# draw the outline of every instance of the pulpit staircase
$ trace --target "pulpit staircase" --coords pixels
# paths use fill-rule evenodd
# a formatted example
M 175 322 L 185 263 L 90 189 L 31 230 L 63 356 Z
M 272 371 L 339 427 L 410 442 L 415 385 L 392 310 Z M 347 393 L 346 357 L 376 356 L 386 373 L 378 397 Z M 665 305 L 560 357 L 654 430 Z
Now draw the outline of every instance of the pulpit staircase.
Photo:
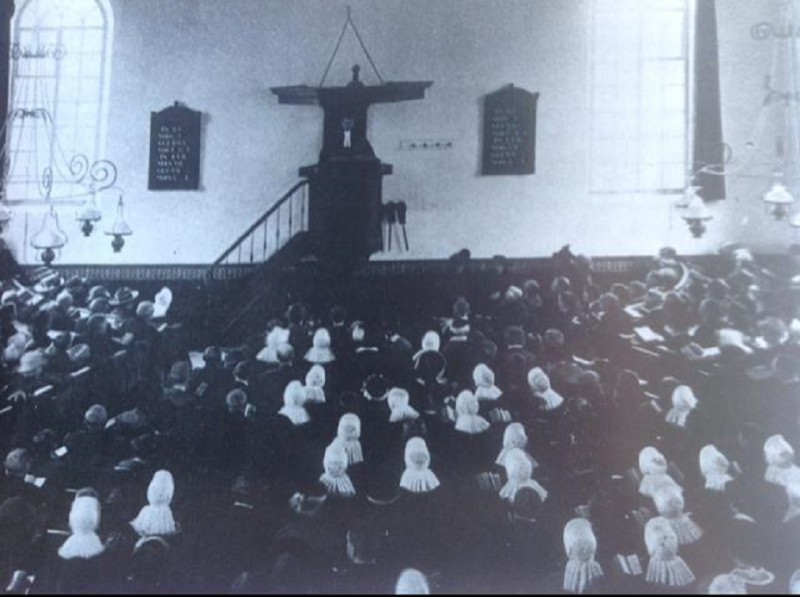
M 293 186 L 235 240 L 205 272 L 204 281 L 206 293 L 206 327 L 216 342 L 237 341 L 236 333 L 246 329 L 249 322 L 254 321 L 260 308 L 275 290 L 274 280 L 280 272 L 294 265 L 309 254 L 311 246 L 308 229 L 308 179 L 302 179 Z

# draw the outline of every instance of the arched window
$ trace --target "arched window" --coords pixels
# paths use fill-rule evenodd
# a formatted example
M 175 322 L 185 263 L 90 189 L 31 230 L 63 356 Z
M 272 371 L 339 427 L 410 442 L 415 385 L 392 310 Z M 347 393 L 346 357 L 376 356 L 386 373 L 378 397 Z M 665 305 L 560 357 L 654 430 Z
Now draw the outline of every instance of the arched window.
M 691 10 L 693 0 L 593 0 L 590 56 L 591 82 L 590 189 L 597 193 L 680 193 L 686 183 L 689 155 L 689 105 L 691 61 L 690 41 L 692 33 Z
M 9 115 L 6 130 L 6 200 L 11 203 L 43 200 L 41 179 L 48 166 L 52 171 L 56 186 L 61 177 L 69 179 L 69 165 L 73 156 L 84 154 L 90 163 L 104 155 L 113 29 L 113 16 L 108 0 L 24 0 L 18 3 L 12 26 Z M 51 198 L 56 201 L 63 197 L 54 190 Z

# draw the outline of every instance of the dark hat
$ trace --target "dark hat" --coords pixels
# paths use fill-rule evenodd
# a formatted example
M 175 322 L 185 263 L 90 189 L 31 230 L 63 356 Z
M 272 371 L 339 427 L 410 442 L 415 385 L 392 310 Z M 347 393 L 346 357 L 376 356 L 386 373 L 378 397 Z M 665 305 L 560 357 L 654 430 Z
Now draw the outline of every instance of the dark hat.
M 556 294 L 567 291 L 571 289 L 571 283 L 569 279 L 565 276 L 558 276 L 553 279 L 550 286 L 552 294 Z
M 103 405 L 95 404 L 85 411 L 84 420 L 87 424 L 98 427 L 102 427 L 108 419 L 107 409 Z
M 189 361 L 182 360 L 173 363 L 167 376 L 167 382 L 169 385 L 184 384 L 188 381 L 191 373 L 191 365 Z
M 639 280 L 634 280 L 627 285 L 630 292 L 630 300 L 636 300 L 644 296 L 647 290 L 647 287 L 645 283 Z
M 667 247 L 662 247 L 659 251 L 658 255 L 659 259 L 676 260 L 677 258 L 677 253 L 676 249 L 672 247 L 666 246 Z
M 108 298 L 102 297 L 96 297 L 89 302 L 88 305 L 89 312 L 92 314 L 104 314 L 110 312 L 110 302 Z
M 206 348 L 203 353 L 203 359 L 206 363 L 210 362 L 221 363 L 222 359 L 222 355 L 220 349 L 216 346 L 211 345 Z
M 34 292 L 41 294 L 55 293 L 64 287 L 65 279 L 57 273 L 53 273 L 41 279 L 33 288 Z
M 155 304 L 150 301 L 142 301 L 137 305 L 136 312 L 136 316 L 148 321 L 154 318 L 155 310 Z
M 611 284 L 610 291 L 621 303 L 626 304 L 631 300 L 631 291 L 629 287 L 624 284 L 618 282 Z
M 87 284 L 88 282 L 87 278 L 81 277 L 77 275 L 74 275 L 66 280 L 65 286 L 67 290 L 79 289 Z
M 233 374 L 238 378 L 247 380 L 251 376 L 252 372 L 252 362 L 248 360 L 241 360 L 234 365 Z
M 513 511 L 518 517 L 526 519 L 535 519 L 539 517 L 542 510 L 543 502 L 538 492 L 531 487 L 523 486 L 517 492 L 514 498 L 513 505 Z
M 525 330 L 520 326 L 509 326 L 504 331 L 504 341 L 507 346 L 525 346 Z
M 145 418 L 142 412 L 138 408 L 134 408 L 119 414 L 115 417 L 116 424 L 132 430 L 136 430 L 142 428 L 145 423 Z
M 132 303 L 138 296 L 139 292 L 126 286 L 124 286 L 117 289 L 114 294 L 113 298 L 108 301 L 111 306 L 120 306 Z
M 758 328 L 765 340 L 773 344 L 785 341 L 788 337 L 788 326 L 779 317 L 769 316 L 758 322 Z
M 304 305 L 298 302 L 294 302 L 287 308 L 285 316 L 289 323 L 300 323 L 305 320 L 308 316 L 308 312 Z
M 237 388 L 230 391 L 226 396 L 226 404 L 230 409 L 238 411 L 244 410 L 247 404 L 248 400 L 247 394 L 242 390 Z
M 459 296 L 453 305 L 453 318 L 456 320 L 468 320 L 471 310 L 469 302 L 462 296 Z
M 366 491 L 367 500 L 371 504 L 377 506 L 385 506 L 393 504 L 399 499 L 400 493 L 399 486 L 396 478 L 387 472 L 385 468 L 381 471 L 376 471 L 377 474 L 370 476 L 367 482 Z
M 69 332 L 54 332 L 51 336 L 49 332 L 48 335 L 51 339 L 51 349 L 45 350 L 46 354 L 51 355 L 58 351 L 63 351 L 69 348 L 72 342 L 73 334 Z
M 439 351 L 424 351 L 419 357 L 416 364 L 415 369 L 417 373 L 424 381 L 429 382 L 433 381 L 442 374 L 446 366 L 446 359 Z
M 357 414 L 364 408 L 364 397 L 356 392 L 352 391 L 342 391 L 338 398 L 339 407 L 344 411 L 349 412 L 353 412 Z
M 7 474 L 18 476 L 23 476 L 29 472 L 33 464 L 33 458 L 26 448 L 14 448 L 6 456 L 4 464 Z
M 330 312 L 330 318 L 333 323 L 344 323 L 346 319 L 347 315 L 347 311 L 342 305 L 336 304 L 331 307 Z
M 32 439 L 33 445 L 38 449 L 49 452 L 55 444 L 56 440 L 56 433 L 51 429 L 47 428 L 43 428 L 34 435 Z
M 550 328 L 545 331 L 544 338 L 544 344 L 549 347 L 556 347 L 564 345 L 565 340 L 563 332 L 555 328 Z
M 91 357 L 91 351 L 89 346 L 84 343 L 80 343 L 73 346 L 66 351 L 70 359 L 70 360 L 78 364 L 83 364 L 89 361 Z
M 103 285 L 97 285 L 92 287 L 89 291 L 87 298 L 89 302 L 97 298 L 111 299 L 111 294 Z
M 372 400 L 381 400 L 385 399 L 388 392 L 389 386 L 388 382 L 383 375 L 376 373 L 368 376 L 363 383 L 363 391 L 367 399 Z

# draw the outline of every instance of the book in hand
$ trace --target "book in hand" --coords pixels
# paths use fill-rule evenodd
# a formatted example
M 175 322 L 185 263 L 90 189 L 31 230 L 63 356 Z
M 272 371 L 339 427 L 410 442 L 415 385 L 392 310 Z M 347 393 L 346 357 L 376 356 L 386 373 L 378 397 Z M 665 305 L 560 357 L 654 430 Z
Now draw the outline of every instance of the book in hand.
M 193 351 L 188 353 L 189 358 L 191 363 L 192 369 L 201 369 L 205 367 L 205 362 L 203 358 L 203 353 Z
M 714 347 L 704 348 L 695 342 L 691 342 L 680 349 L 680 352 L 688 359 L 693 361 L 714 358 L 720 356 L 720 351 L 718 347 Z
M 92 369 L 88 366 L 86 366 L 79 369 L 70 373 L 70 377 L 74 379 L 82 376 L 86 374 Z
M 664 342 L 664 337 L 654 331 L 648 326 L 639 326 L 634 328 L 636 335 L 642 342 L 649 343 Z
M 456 421 L 456 415 L 455 411 L 452 407 L 448 405 L 445 409 L 446 416 L 449 421 L 454 422 Z
M 42 488 L 46 482 L 46 478 L 40 477 L 35 476 L 30 474 L 26 474 L 24 478 L 24 482 L 33 485 L 38 488 Z
M 35 390 L 32 394 L 33 397 L 39 397 L 44 395 L 48 393 L 54 389 L 55 388 L 51 385 L 46 385 Z
M 493 423 L 502 422 L 511 422 L 511 416 L 509 412 L 505 409 L 495 408 L 489 414 L 490 421 Z
M 495 492 L 501 490 L 502 484 L 499 474 L 490 472 L 484 472 L 477 475 L 478 484 L 481 490 L 491 491 Z
M 634 305 L 629 305 L 624 308 L 624 310 L 629 316 L 635 320 L 642 319 L 643 315 Z
M 643 572 L 640 559 L 637 554 L 622 555 L 624 554 L 616 554 L 616 561 L 622 572 L 627 575 L 641 575 Z

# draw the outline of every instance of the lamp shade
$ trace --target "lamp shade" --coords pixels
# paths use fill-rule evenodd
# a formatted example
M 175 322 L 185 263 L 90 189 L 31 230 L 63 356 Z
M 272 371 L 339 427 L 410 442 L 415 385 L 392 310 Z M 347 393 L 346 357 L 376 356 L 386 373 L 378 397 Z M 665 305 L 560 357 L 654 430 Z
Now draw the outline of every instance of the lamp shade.
M 698 197 L 698 192 L 701 187 L 694 185 L 690 185 L 685 188 L 683 193 L 679 196 L 675 203 L 675 207 L 682 209 L 687 207 L 691 204 L 692 200 Z
M 764 202 L 773 205 L 790 205 L 794 200 L 794 198 L 784 184 L 776 182 L 772 184 L 770 188 L 764 194 L 762 198 Z
M 57 215 L 51 205 L 50 210 L 46 213 L 40 230 L 31 237 L 30 242 L 32 247 L 36 249 L 60 249 L 65 245 L 68 239 L 66 234 L 59 228 Z
M 685 211 L 681 216 L 685 221 L 689 222 L 694 220 L 697 221 L 704 221 L 711 220 L 713 216 L 706 206 L 702 198 L 695 194 L 689 203 Z
M 102 218 L 102 214 L 96 204 L 94 197 L 92 197 L 76 215 L 76 220 L 94 222 L 98 221 Z
M 132 229 L 125 219 L 124 216 L 124 210 L 122 197 L 120 195 L 117 208 L 117 216 L 111 228 L 105 233 L 111 235 L 124 236 L 133 234 Z

